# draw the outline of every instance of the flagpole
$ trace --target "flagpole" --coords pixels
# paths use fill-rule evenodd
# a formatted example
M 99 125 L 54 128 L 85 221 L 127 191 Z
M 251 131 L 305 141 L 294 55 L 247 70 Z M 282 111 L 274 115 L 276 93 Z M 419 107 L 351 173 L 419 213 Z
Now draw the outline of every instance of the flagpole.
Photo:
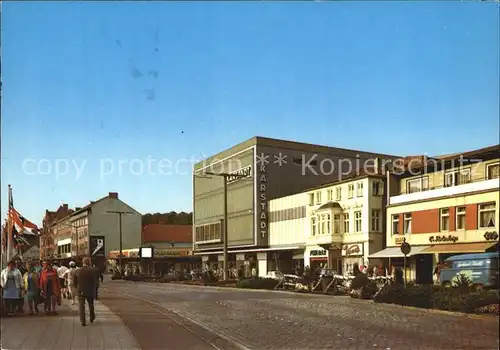
M 8 186 L 8 191 L 9 199 L 8 197 L 9 208 L 8 217 L 7 236 L 8 234 L 7 241 L 7 255 L 6 253 L 7 258 L 7 262 L 9 262 L 12 258 L 12 224 L 11 211 L 13 207 L 13 205 L 12 188 L 10 184 Z

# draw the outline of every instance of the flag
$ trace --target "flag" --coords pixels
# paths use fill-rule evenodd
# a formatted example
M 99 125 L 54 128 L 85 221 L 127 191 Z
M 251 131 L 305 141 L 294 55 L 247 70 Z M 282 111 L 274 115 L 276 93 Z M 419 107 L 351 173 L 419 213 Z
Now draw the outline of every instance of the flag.
M 37 235 L 39 230 L 37 226 L 25 218 L 14 208 L 10 208 L 9 213 L 11 224 L 13 228 L 17 231 L 18 235 L 25 235 L 23 234 L 32 235 Z
M 2 255 L 6 253 L 7 246 L 8 228 L 8 221 L 7 219 L 4 225 L 2 225 L 1 238 Z

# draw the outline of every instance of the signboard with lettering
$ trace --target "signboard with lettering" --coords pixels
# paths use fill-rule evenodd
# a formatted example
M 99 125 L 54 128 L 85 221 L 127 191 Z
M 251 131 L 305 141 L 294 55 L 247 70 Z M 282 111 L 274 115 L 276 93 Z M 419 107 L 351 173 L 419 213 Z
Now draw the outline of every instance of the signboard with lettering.
M 359 256 L 363 255 L 363 243 L 357 243 L 353 244 L 347 244 L 343 246 L 342 252 L 342 256 Z
M 259 226 L 260 234 L 261 238 L 265 238 L 267 234 L 268 227 L 267 200 L 267 190 L 268 182 L 266 168 L 266 164 L 261 164 L 259 167 L 259 196 L 258 200 L 260 208 L 259 222 Z
M 396 237 L 395 240 L 395 244 L 397 245 L 401 245 L 404 241 L 405 243 L 405 237 Z
M 311 250 L 310 252 L 310 256 L 327 256 L 327 251 L 323 249 L 319 249 L 317 250 Z
M 487 240 L 497 240 L 499 237 L 498 233 L 495 231 L 489 231 L 484 234 L 484 238 Z
M 450 243 L 448 242 L 454 243 L 459 239 L 458 236 L 454 236 L 450 235 L 446 236 L 447 235 L 442 235 L 438 236 L 430 236 L 429 238 L 429 242 L 432 243 Z
M 237 181 L 242 179 L 249 178 L 252 176 L 252 168 L 250 165 L 232 172 L 230 174 L 227 178 L 227 183 L 229 184 Z M 230 175 L 234 174 L 234 176 Z

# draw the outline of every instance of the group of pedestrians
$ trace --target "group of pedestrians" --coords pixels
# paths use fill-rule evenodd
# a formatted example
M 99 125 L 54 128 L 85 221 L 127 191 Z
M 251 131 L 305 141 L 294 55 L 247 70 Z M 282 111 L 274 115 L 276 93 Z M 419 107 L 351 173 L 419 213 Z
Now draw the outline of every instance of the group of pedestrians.
M 75 299 L 78 298 L 80 319 L 82 326 L 86 326 L 85 311 L 85 304 L 88 304 L 91 324 L 95 320 L 94 301 L 98 295 L 99 282 L 103 281 L 103 275 L 99 269 L 91 266 L 90 258 L 83 258 L 82 267 L 77 267 L 76 262 L 70 262 L 68 267 L 46 261 L 42 261 L 42 266 L 35 262 L 28 262 L 24 264 L 19 261 L 10 261 L 7 266 L 1 272 L 1 284 L 6 313 L 11 317 L 24 312 L 24 306 L 27 302 L 31 316 L 39 313 L 38 305 L 43 304 L 46 315 L 57 315 L 57 306 L 61 304 L 61 298 L 71 299 L 71 304 L 75 305 Z

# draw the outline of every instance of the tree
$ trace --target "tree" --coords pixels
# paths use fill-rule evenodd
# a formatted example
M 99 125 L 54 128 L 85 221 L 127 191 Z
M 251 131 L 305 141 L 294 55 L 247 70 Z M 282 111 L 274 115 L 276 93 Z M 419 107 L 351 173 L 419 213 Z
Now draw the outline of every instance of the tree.
M 143 225 L 152 224 L 164 224 L 187 225 L 192 225 L 192 213 L 178 212 L 172 211 L 168 213 L 152 213 L 154 214 L 149 213 L 142 215 L 142 221 Z

